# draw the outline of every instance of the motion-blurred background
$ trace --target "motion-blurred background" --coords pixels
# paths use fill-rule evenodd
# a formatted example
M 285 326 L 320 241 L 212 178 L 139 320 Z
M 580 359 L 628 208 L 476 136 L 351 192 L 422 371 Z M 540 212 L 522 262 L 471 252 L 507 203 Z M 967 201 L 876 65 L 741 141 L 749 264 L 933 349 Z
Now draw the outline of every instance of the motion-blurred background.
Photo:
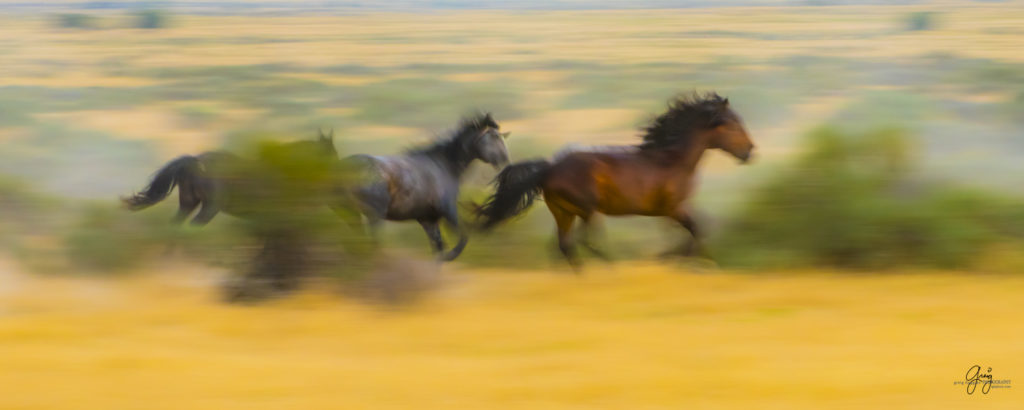
M 400 407 L 409 401 L 379 396 L 430 379 L 409 393 L 410 398 L 530 408 L 615 405 L 633 408 L 686 403 L 812 407 L 860 400 L 859 404 L 918 403 L 921 385 L 945 400 L 967 397 L 951 384 L 979 357 L 963 355 L 974 346 L 961 333 L 983 334 L 998 376 L 1024 375 L 1024 367 L 1009 369 L 1007 356 L 1024 357 L 1007 339 L 1022 333 L 1019 322 L 979 300 L 1019 301 L 1024 252 L 1024 6 L 1018 1 L 693 0 L 509 1 L 69 1 L 37 2 L 0 0 L 0 282 L 0 343 L 24 353 L 0 360 L 0 386 L 33 374 L 62 386 L 58 395 L 25 387 L 13 407 L 62 407 L 61 398 L 86 399 L 74 407 L 112 407 L 94 394 L 139 380 L 149 387 L 202 375 L 179 360 L 219 359 L 228 385 L 197 391 L 177 407 L 303 407 L 307 398 L 327 407 Z M 265 139 L 314 139 L 318 128 L 334 128 L 339 153 L 389 154 L 430 140 L 476 109 L 491 111 L 510 137 L 512 161 L 549 156 L 564 145 L 634 144 L 642 127 L 674 94 L 691 91 L 718 91 L 743 116 L 759 151 L 753 164 L 741 166 L 719 151 L 705 157 L 694 207 L 708 228 L 711 253 L 723 270 L 711 269 L 712 276 L 684 276 L 691 268 L 645 262 L 682 239 L 682 232 L 666 222 L 639 217 L 603 220 L 612 268 L 592 259 L 588 279 L 565 281 L 566 268 L 553 249 L 553 222 L 543 206 L 489 236 L 475 235 L 453 270 L 464 282 L 434 304 L 434 316 L 382 324 L 310 295 L 249 311 L 217 307 L 208 282 L 199 287 L 138 279 L 147 272 L 173 277 L 209 278 L 229 266 L 239 222 L 223 214 L 205 229 L 168 227 L 177 199 L 134 215 L 119 209 L 117 198 L 141 188 L 156 169 L 174 157 Z M 391 224 L 385 228 L 385 246 L 428 258 L 428 244 L 417 224 Z M 96 315 L 93 325 L 73 325 L 56 313 L 96 305 L 155 307 L 131 317 Z M 285 376 L 314 374 L 376 386 L 312 383 L 349 392 L 350 406 Z M 464 200 L 481 200 L 495 171 L 478 163 L 464 182 Z M 495 389 L 443 386 L 438 375 L 485 384 L 492 371 L 515 374 Z M 630 381 L 603 379 L 619 372 L 594 372 L 600 357 L 622 370 L 646 363 Z M 142 387 L 111 405 L 156 401 L 164 395 Z M 834 337 L 808 341 L 800 335 L 835 322 L 854 323 L 832 329 Z M 816 399 L 789 401 L 811 374 Z M 704 370 L 723 382 L 706 390 L 693 387 Z M 246 384 L 245 368 L 281 368 L 252 376 L 268 383 Z M 350 348 L 351 358 L 303 362 L 337 353 L 333 346 Z M 198 350 L 132 350 L 181 342 Z M 128 285 L 78 280 L 113 274 Z M 85 346 L 84 357 L 59 350 L 60 343 Z M 672 342 L 642 338 L 650 332 L 680 337 Z M 111 375 L 87 383 L 74 371 Z M 426 333 L 425 351 L 404 351 Z M 785 359 L 804 354 L 817 364 L 801 365 Z M 132 322 L 143 333 L 117 337 Z M 918 357 L 894 348 L 916 343 Z M 612 344 L 619 331 L 638 339 Z M 409 360 L 383 359 L 388 348 Z M 649 358 L 626 345 L 666 355 Z M 357 341 L 341 341 L 381 325 Z M 618 309 L 589 313 L 591 304 Z M 718 344 L 688 338 L 719 336 Z M 935 340 L 959 341 L 929 349 Z M 236 357 L 225 338 L 239 343 Z

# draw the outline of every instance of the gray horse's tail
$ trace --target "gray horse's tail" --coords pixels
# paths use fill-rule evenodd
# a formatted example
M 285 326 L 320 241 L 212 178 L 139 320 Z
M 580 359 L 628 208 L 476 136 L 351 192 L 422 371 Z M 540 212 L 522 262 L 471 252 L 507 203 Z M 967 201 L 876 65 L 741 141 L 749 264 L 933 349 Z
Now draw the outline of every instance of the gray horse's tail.
M 134 211 L 143 209 L 153 205 L 161 201 L 167 197 L 176 185 L 180 183 L 182 179 L 194 175 L 194 171 L 198 170 L 199 166 L 199 162 L 197 158 L 193 156 L 182 156 L 171 161 L 159 170 L 157 172 L 148 186 L 141 191 L 130 196 L 121 198 L 122 201 L 127 208 Z

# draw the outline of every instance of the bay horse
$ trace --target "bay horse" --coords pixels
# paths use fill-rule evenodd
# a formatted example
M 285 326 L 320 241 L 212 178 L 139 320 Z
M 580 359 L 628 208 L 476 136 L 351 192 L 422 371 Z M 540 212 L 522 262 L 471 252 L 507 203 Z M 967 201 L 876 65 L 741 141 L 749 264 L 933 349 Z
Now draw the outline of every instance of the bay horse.
M 355 175 L 356 181 L 342 187 L 341 199 L 333 208 L 354 227 L 361 226 L 361 215 L 365 216 L 372 232 L 375 233 L 383 220 L 397 221 L 416 220 L 424 230 L 434 251 L 442 261 L 455 260 L 469 241 L 465 229 L 459 222 L 456 203 L 459 193 L 460 178 L 473 161 L 480 160 L 499 169 L 509 164 L 509 155 L 504 141 L 510 133 L 499 133 L 500 127 L 490 113 L 464 118 L 450 135 L 424 147 L 415 148 L 397 156 L 353 155 L 342 160 L 344 171 L 350 175 Z M 459 233 L 459 243 L 446 253 L 439 225 L 442 220 Z
M 196 155 L 184 155 L 169 162 L 156 172 L 150 183 L 142 190 L 130 196 L 122 198 L 122 202 L 129 210 L 136 211 L 147 208 L 162 201 L 177 187 L 180 207 L 171 222 L 180 225 L 199 208 L 190 223 L 195 226 L 205 226 L 221 211 L 234 216 L 245 218 L 257 217 L 259 213 L 278 206 L 281 200 L 312 202 L 322 206 L 328 202 L 327 197 L 309 198 L 282 198 L 282 189 L 289 181 L 284 181 L 274 172 L 270 172 L 277 163 L 302 163 L 304 167 L 320 168 L 319 172 L 326 175 L 337 165 L 338 155 L 333 142 L 333 129 L 328 135 L 320 131 L 316 141 L 301 141 L 263 146 L 260 159 L 243 158 L 226 151 L 211 151 Z M 279 201 L 271 206 L 267 201 Z
M 695 93 L 670 100 L 668 110 L 643 129 L 642 142 L 636 146 L 572 151 L 566 152 L 550 161 L 542 159 L 525 161 L 508 166 L 495 178 L 496 192 L 475 210 L 482 230 L 490 230 L 502 222 L 527 210 L 538 195 L 542 196 L 556 223 L 559 249 L 575 270 L 580 266 L 571 232 L 577 216 L 583 221 L 583 228 L 587 228 L 595 214 L 659 216 L 673 219 L 689 232 L 693 238 L 682 252 L 689 257 L 701 246 L 702 233 L 688 211 L 686 201 L 694 191 L 696 170 L 705 150 L 722 149 L 745 163 L 751 158 L 754 146 L 740 116 L 730 108 L 729 101 L 714 93 L 700 95 Z

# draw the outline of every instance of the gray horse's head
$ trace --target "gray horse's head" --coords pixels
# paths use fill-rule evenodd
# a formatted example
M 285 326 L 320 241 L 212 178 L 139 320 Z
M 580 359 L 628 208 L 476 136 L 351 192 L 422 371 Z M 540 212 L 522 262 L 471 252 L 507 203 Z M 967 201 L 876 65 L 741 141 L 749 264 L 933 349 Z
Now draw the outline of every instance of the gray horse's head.
M 499 170 L 511 162 L 505 141 L 511 133 L 507 132 L 500 132 L 500 127 L 489 112 L 482 119 L 478 120 L 480 125 L 478 129 L 479 131 L 475 138 L 472 138 L 468 147 L 471 153 L 478 159 L 493 166 Z

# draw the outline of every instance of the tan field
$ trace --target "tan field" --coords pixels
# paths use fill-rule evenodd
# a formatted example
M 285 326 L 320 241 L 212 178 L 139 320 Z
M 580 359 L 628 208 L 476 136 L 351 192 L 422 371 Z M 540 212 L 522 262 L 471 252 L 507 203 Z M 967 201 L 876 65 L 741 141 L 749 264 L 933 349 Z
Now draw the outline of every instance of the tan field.
M 212 270 L 178 265 L 145 276 L 106 280 L 24 277 L 5 268 L 0 327 L 0 407 L 7 409 L 79 408 L 216 409 L 291 408 L 519 408 L 779 408 L 1020 408 L 1019 386 L 966 395 L 964 386 L 954 385 L 974 363 L 991 367 L 994 377 L 1018 383 L 1024 363 L 1024 328 L 1019 319 L 1024 278 L 949 272 L 908 272 L 883 276 L 828 273 L 759 274 L 701 273 L 645 263 L 590 268 L 584 276 L 521 271 L 478 271 L 457 267 L 446 268 L 446 284 L 424 303 L 396 311 L 357 304 L 322 289 L 256 306 L 230 306 L 217 301 Z

